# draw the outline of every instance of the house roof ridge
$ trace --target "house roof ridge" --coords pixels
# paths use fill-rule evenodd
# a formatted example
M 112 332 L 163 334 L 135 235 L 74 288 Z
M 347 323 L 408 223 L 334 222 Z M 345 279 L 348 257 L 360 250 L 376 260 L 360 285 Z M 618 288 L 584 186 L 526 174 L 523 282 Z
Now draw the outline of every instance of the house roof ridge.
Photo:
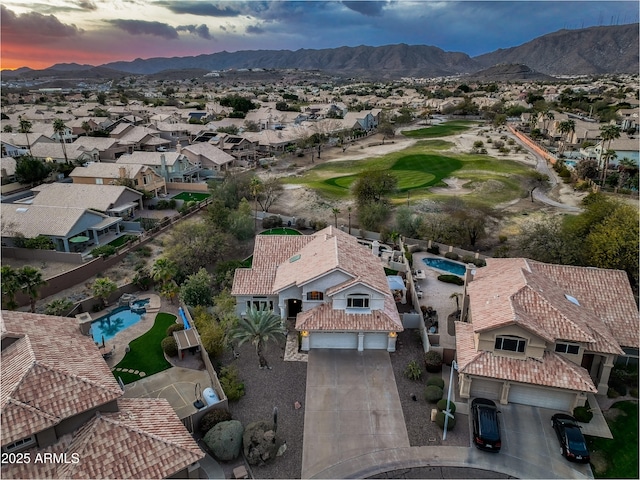
M 120 388 L 115 389 L 86 377 L 85 376 L 73 373 L 49 364 L 45 359 L 40 360 L 36 359 L 35 365 L 50 371 L 55 372 L 64 376 L 81 382 L 105 392 L 115 394 L 122 396 L 125 392 Z

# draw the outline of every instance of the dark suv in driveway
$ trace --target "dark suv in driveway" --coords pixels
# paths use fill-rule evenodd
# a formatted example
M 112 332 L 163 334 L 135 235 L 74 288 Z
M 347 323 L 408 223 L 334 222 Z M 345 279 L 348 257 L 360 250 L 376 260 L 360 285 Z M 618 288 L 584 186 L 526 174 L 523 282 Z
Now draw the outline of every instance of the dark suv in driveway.
M 555 431 L 561 446 L 561 454 L 571 461 L 582 463 L 590 463 L 590 455 L 585 440 L 578 423 L 575 418 L 570 415 L 561 413 L 558 413 L 552 416 L 552 426 Z
M 477 398 L 472 401 L 471 406 L 473 433 L 473 440 L 475 445 L 481 449 L 494 452 L 498 452 L 501 447 L 501 441 L 498 415 L 499 411 L 493 401 L 482 398 Z

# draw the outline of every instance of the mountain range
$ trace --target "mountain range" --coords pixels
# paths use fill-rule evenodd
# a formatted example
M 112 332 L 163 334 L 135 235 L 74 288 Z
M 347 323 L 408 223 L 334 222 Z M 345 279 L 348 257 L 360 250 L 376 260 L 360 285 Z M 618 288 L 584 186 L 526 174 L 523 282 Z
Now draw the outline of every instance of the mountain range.
M 23 77 L 40 76 L 110 78 L 122 73 L 148 75 L 170 70 L 176 71 L 192 69 L 215 71 L 234 69 L 282 69 L 315 70 L 337 75 L 374 79 L 406 77 L 435 77 L 460 75 L 487 78 L 491 68 L 499 64 L 517 64 L 526 78 L 567 75 L 638 73 L 640 65 L 639 24 L 593 27 L 575 30 L 562 30 L 539 37 L 522 45 L 473 57 L 461 52 L 447 52 L 435 46 L 398 44 L 375 47 L 363 46 L 313 50 L 309 49 L 289 50 L 258 50 L 218 53 L 184 57 L 140 59 L 108 63 L 98 67 L 74 64 L 58 64 L 43 70 L 36 71 L 26 68 L 3 72 L 3 77 Z M 518 69 L 510 69 L 509 75 L 514 79 L 518 78 Z

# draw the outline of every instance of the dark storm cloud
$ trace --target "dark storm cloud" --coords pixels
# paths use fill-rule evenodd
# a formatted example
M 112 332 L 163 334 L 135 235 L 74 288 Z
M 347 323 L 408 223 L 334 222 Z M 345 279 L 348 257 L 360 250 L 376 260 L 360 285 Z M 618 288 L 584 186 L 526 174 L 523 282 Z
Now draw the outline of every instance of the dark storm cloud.
M 236 9 L 232 3 L 226 2 L 219 4 L 211 2 L 189 1 L 163 1 L 158 3 L 158 5 L 163 6 L 174 13 L 179 14 L 186 14 L 216 17 L 236 17 L 242 14 L 241 10 Z
M 380 1 L 344 1 L 341 3 L 348 8 L 354 11 L 362 14 L 366 16 L 381 16 L 386 2 Z
M 74 25 L 68 25 L 61 22 L 58 18 L 53 15 L 44 15 L 36 12 L 32 12 L 19 15 L 5 7 L 4 5 L 0 5 L 0 13 L 2 20 L 2 33 L 3 41 L 15 37 L 58 37 L 60 38 L 76 36 L 84 31 L 78 28 Z
M 255 25 L 250 25 L 246 27 L 246 33 L 255 34 L 264 34 L 265 32 L 265 30 L 259 26 Z
M 188 25 L 180 26 L 176 27 L 176 31 L 186 31 L 192 34 L 194 34 L 204 39 L 211 39 L 212 37 L 210 33 L 207 25 L 202 24 L 200 25 Z
M 107 22 L 133 35 L 152 35 L 161 37 L 167 39 L 175 39 L 179 37 L 176 29 L 164 23 L 138 20 L 132 20 L 118 19 L 116 20 L 110 20 Z

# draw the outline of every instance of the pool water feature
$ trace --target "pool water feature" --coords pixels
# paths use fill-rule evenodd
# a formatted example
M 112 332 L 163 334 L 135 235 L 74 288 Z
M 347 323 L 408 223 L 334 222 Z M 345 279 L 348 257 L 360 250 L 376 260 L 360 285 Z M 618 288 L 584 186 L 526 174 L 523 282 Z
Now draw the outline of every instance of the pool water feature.
M 129 307 L 123 306 L 115 309 L 107 315 L 103 316 L 91 323 L 91 333 L 95 342 L 101 343 L 104 337 L 105 341 L 113 338 L 119 332 L 139 322 L 145 312 L 144 307 L 133 310 Z
M 147 299 L 137 300 L 130 303 L 130 308 L 132 312 L 137 313 L 145 313 L 146 311 L 146 305 L 149 304 L 150 300 L 148 297 Z
M 466 269 L 465 265 L 445 259 L 428 257 L 422 259 L 425 264 L 430 267 L 444 271 L 452 274 L 460 276 L 464 276 Z

